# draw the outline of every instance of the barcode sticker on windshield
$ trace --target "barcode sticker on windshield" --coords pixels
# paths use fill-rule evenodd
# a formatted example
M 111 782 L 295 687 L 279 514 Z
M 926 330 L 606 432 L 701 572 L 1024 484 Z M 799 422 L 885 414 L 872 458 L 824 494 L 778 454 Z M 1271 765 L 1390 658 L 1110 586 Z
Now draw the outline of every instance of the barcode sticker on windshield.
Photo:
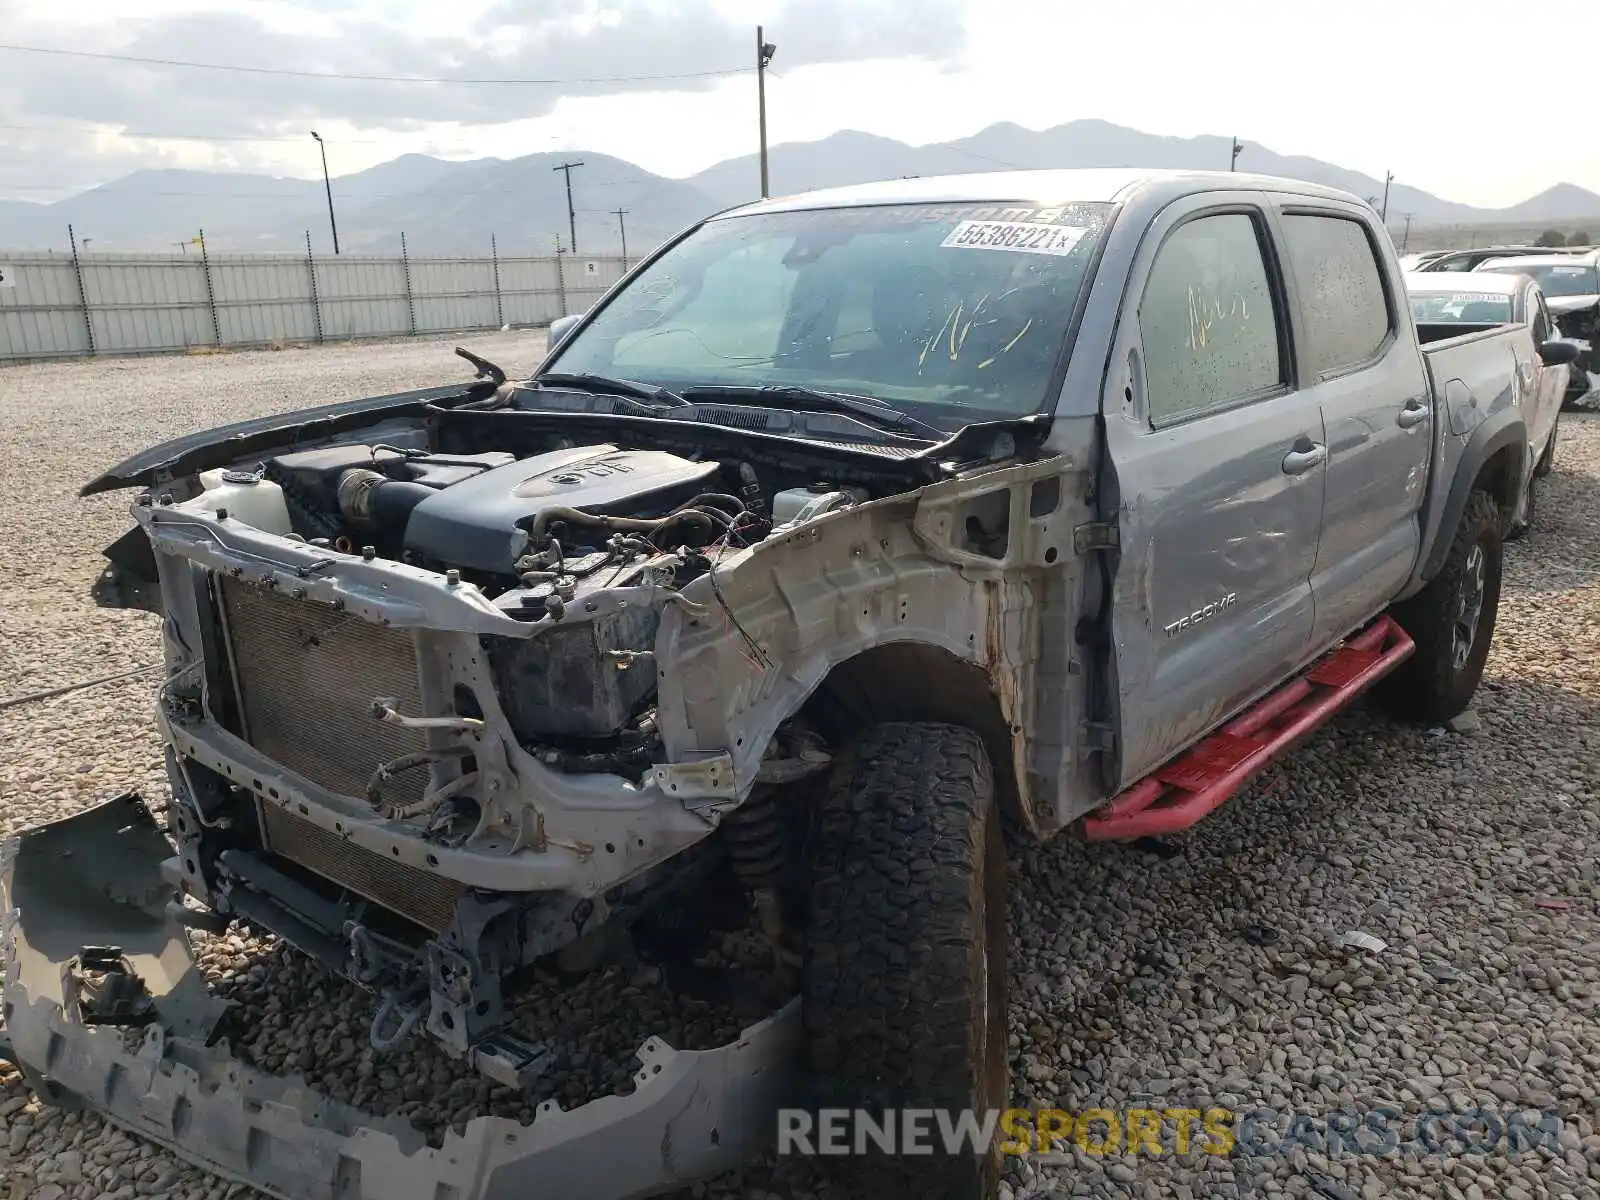
M 941 247 L 978 248 L 1040 254 L 1064 255 L 1070 253 L 1088 232 L 1085 228 L 1036 222 L 967 220 L 959 223 L 941 243 Z

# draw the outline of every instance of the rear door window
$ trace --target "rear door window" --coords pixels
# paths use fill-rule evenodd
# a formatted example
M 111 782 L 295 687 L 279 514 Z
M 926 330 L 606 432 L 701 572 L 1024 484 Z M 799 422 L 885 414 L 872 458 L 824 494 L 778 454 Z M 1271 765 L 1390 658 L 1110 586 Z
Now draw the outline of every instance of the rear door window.
M 1176 228 L 1159 249 L 1140 302 L 1139 319 L 1149 417 L 1156 427 L 1282 388 L 1285 378 L 1281 333 L 1282 318 L 1273 293 L 1263 248 L 1263 230 L 1255 216 L 1234 212 L 1197 217 Z
M 1305 324 L 1304 337 L 1306 348 L 1305 377 L 1308 381 L 1339 374 L 1375 359 L 1381 352 L 1395 323 L 1378 254 L 1364 222 L 1331 214 L 1287 214 L 1282 218 L 1286 252 L 1293 273 Z

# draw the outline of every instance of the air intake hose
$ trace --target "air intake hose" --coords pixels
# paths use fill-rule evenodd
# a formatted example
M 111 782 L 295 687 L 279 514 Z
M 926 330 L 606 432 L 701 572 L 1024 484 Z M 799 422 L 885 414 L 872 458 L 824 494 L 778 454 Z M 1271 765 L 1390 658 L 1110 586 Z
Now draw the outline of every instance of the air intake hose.
M 420 483 L 392 480 L 378 472 L 357 467 L 340 475 L 337 491 L 339 507 L 346 518 L 356 524 L 402 532 L 413 509 L 423 500 L 435 494 L 436 490 Z

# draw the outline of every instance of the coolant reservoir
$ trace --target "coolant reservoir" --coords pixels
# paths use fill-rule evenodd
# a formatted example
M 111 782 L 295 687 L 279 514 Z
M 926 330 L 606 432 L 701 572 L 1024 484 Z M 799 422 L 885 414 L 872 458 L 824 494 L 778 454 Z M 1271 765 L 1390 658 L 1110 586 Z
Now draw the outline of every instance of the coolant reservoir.
M 278 484 L 259 478 L 252 473 L 225 469 L 214 469 L 200 473 L 198 478 L 203 490 L 200 495 L 175 507 L 215 512 L 225 510 L 228 517 L 265 532 L 282 535 L 293 531 L 282 489 Z

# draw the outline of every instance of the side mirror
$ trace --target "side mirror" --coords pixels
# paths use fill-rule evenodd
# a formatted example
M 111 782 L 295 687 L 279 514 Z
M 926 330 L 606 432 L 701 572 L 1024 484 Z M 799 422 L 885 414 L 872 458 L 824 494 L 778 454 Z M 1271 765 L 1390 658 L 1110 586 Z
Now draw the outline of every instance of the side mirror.
M 1538 346 L 1538 355 L 1545 366 L 1555 366 L 1574 363 L 1579 356 L 1580 351 L 1578 346 L 1572 342 L 1563 340 L 1549 340 Z
M 549 347 L 552 351 L 572 330 L 582 319 L 584 314 L 576 314 L 561 317 L 552 322 L 549 328 Z

